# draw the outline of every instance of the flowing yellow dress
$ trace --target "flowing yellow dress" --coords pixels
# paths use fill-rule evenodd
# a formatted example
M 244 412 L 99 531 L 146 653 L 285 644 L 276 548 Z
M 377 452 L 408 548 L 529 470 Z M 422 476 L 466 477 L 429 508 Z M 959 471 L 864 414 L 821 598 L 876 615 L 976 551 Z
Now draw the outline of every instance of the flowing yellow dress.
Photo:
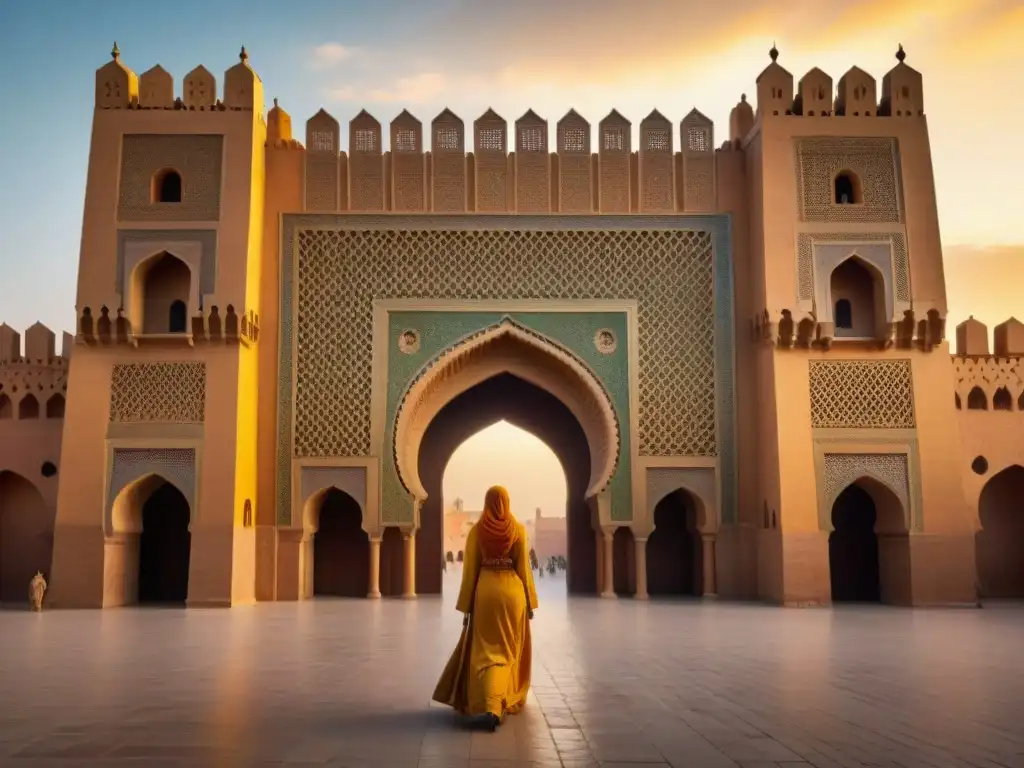
M 471 618 L 435 689 L 433 700 L 452 706 L 463 715 L 494 714 L 498 716 L 519 711 L 525 703 L 530 686 L 532 653 L 529 613 L 538 607 L 525 528 L 516 521 L 516 536 L 509 554 L 513 564 L 511 568 L 496 569 L 483 565 L 476 524 L 467 535 L 461 588 L 456 606 L 458 611 L 471 614 Z

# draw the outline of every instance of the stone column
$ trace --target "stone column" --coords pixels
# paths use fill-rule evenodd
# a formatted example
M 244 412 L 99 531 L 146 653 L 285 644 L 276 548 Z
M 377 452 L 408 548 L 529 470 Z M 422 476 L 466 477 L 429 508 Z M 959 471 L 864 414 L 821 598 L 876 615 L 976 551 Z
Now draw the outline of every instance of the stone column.
M 702 544 L 703 586 L 703 597 L 708 598 L 717 598 L 716 579 L 715 548 L 715 534 L 701 534 Z
M 403 531 L 404 562 L 403 577 L 403 598 L 411 599 L 416 597 L 415 584 L 415 530 Z
M 636 589 L 635 598 L 642 600 L 648 599 L 646 565 L 646 552 L 647 538 L 635 538 L 635 568 L 636 572 L 635 577 Z
M 371 599 L 379 599 L 381 595 L 379 586 L 380 566 L 381 535 L 369 536 L 370 551 L 369 564 L 369 585 L 367 597 Z
M 606 598 L 615 598 L 616 594 L 614 588 L 614 567 L 613 534 L 609 531 L 602 531 L 602 548 L 603 556 L 602 560 L 603 570 L 603 580 L 601 597 Z

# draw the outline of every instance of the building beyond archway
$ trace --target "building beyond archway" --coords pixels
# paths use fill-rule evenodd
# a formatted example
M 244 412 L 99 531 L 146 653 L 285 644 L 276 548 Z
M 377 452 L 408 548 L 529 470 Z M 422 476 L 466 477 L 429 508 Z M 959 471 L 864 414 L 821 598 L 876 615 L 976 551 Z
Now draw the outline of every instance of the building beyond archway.
M 46 505 L 39 491 L 29 480 L 14 472 L 0 471 L 0 602 L 26 603 L 29 583 L 36 572 L 41 571 L 49 580 L 52 557 L 54 522 L 55 511 Z
M 190 520 L 190 507 L 184 495 L 174 485 L 163 481 L 150 494 L 142 506 L 138 553 L 138 603 L 143 604 L 183 604 L 187 601 L 191 547 Z
M 993 476 L 983 488 L 979 503 L 979 514 L 981 529 L 976 535 L 976 554 L 979 596 L 983 598 L 1024 599 L 1024 467 L 1014 465 Z
M 833 502 L 831 517 L 833 529 L 828 539 L 831 597 L 834 603 L 852 602 L 883 603 L 908 605 L 911 601 L 909 540 L 902 504 L 893 492 L 881 483 L 871 478 L 863 478 L 844 489 Z
M 335 488 L 330 488 L 324 492 L 319 502 L 316 521 L 316 530 L 313 536 L 313 595 L 366 598 L 369 591 L 370 544 L 368 535 L 362 528 L 362 512 L 357 501 L 346 493 Z
M 444 406 L 432 420 L 424 435 L 419 452 L 419 476 L 428 495 L 420 510 L 420 527 L 416 537 L 416 591 L 420 594 L 436 594 L 441 592 L 442 572 L 439 566 L 443 556 L 443 474 L 451 455 L 467 438 L 497 421 L 504 420 L 535 435 L 549 446 L 558 457 L 566 474 L 567 492 L 566 504 L 568 565 L 567 581 L 569 592 L 591 594 L 597 592 L 597 572 L 596 542 L 591 513 L 586 494 L 591 475 L 590 450 L 585 433 L 574 415 L 560 400 L 543 389 L 509 373 L 500 373 L 459 394 Z M 525 510 L 517 510 L 513 499 L 513 509 L 522 521 Z M 382 548 L 382 575 L 386 568 L 385 554 Z
M 701 552 L 701 539 L 698 530 L 698 508 L 694 497 L 684 490 L 680 489 L 666 495 L 655 505 L 653 518 L 654 528 L 649 537 L 646 547 L 646 568 L 648 593 L 652 596 L 677 595 L 700 596 L 703 591 Z

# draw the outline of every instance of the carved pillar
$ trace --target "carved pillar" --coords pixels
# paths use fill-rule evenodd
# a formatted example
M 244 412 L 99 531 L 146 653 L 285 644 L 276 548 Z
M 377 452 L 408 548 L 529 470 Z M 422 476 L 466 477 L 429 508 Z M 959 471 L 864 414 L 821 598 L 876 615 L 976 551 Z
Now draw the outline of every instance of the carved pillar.
M 646 552 L 647 538 L 635 538 L 635 578 L 636 590 L 635 599 L 645 600 L 649 598 L 647 587 L 646 558 Z
M 701 534 L 702 543 L 703 589 L 703 597 L 708 598 L 712 598 L 717 597 L 716 580 L 715 547 L 715 534 Z
M 416 597 L 415 582 L 415 530 L 403 531 L 404 560 L 403 581 L 403 598 L 411 599 Z
M 369 585 L 367 597 L 371 599 L 379 599 L 381 596 L 379 585 L 381 537 L 378 535 L 369 537 L 370 548 L 369 567 Z
M 602 531 L 602 557 L 603 573 L 601 597 L 606 598 L 615 598 L 616 596 L 614 589 L 614 568 L 613 535 L 611 531 Z

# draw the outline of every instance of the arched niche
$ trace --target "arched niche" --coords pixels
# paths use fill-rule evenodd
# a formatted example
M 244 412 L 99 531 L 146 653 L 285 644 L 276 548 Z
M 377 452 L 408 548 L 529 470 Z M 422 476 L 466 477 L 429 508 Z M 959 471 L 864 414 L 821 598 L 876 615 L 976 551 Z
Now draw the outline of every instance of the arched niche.
M 702 503 L 695 494 L 678 487 L 656 498 L 653 503 L 650 521 L 651 528 L 646 545 L 646 576 L 648 593 L 652 596 L 698 596 L 704 593 L 704 571 L 702 539 L 700 531 L 701 519 L 705 514 Z
M 883 506 L 888 513 L 897 508 L 902 519 L 896 520 L 886 517 L 882 522 L 881 533 L 895 533 L 920 529 L 920 519 L 917 510 L 919 502 L 912 479 L 916 470 L 916 455 L 912 452 L 884 453 L 835 453 L 823 452 L 816 457 L 817 470 L 819 474 L 819 518 L 820 530 L 830 533 L 833 529 L 832 510 L 837 498 L 848 486 L 856 484 L 878 497 L 875 502 Z M 889 506 L 889 499 L 881 495 L 880 487 L 886 488 L 898 501 L 898 507 Z
M 645 520 L 635 521 L 635 528 L 648 531 L 654 527 L 654 513 L 656 506 L 663 498 L 676 491 L 685 491 L 693 500 L 695 517 L 694 524 L 696 530 L 702 533 L 716 533 L 721 524 L 718 502 L 718 489 L 716 471 L 711 467 L 648 467 L 645 488 L 646 502 L 644 506 Z
M 984 599 L 1024 599 L 1024 516 L 1022 506 L 1024 495 L 1024 466 L 1014 464 L 993 475 L 985 484 L 980 494 L 978 511 L 980 528 L 975 536 L 979 596 Z
M 18 420 L 34 420 L 39 418 L 40 414 L 40 408 L 38 400 L 33 394 L 30 393 L 23 396 L 18 403 Z
M 123 534 L 139 534 L 142 525 L 141 514 L 142 506 L 151 494 L 165 482 L 171 484 L 181 492 L 190 509 L 191 522 L 196 520 L 196 450 L 191 448 L 128 449 L 114 448 L 110 460 L 111 472 L 106 493 L 108 501 L 105 516 L 105 531 L 108 536 Z
M 833 178 L 833 202 L 837 205 L 859 205 L 863 203 L 863 196 L 862 185 L 859 176 L 851 170 L 842 170 Z
M 181 174 L 173 168 L 162 168 L 154 174 L 151 184 L 151 203 L 158 204 L 180 204 L 183 200 L 183 182 Z
M 332 485 L 316 492 L 307 500 L 304 515 L 309 514 L 312 537 L 306 556 L 311 565 L 307 569 L 312 577 L 308 590 L 314 596 L 325 596 L 367 598 L 370 586 L 370 543 L 366 528 L 365 515 L 357 499 L 350 494 Z
M 60 393 L 56 393 L 49 398 L 46 402 L 46 417 L 49 419 L 64 419 L 66 403 L 64 396 Z
M 887 287 L 884 276 L 875 265 L 855 255 L 836 265 L 829 276 L 829 292 L 835 327 L 835 338 L 850 338 L 871 339 L 879 337 L 888 326 Z
M 377 533 L 378 525 L 374 514 L 367 514 L 367 470 L 365 466 L 304 466 L 299 468 L 299 490 L 298 507 L 301 511 L 301 526 L 308 532 L 315 533 L 318 527 L 318 518 L 319 510 L 326 493 L 333 489 L 341 492 L 352 498 L 361 510 L 361 523 L 363 530 L 370 534 Z
M 5 393 L 0 393 L 0 420 L 7 419 L 12 419 L 14 411 L 11 399 Z
M 407 490 L 420 502 L 427 496 L 419 477 L 418 459 L 424 432 L 441 409 L 460 394 L 501 373 L 508 373 L 550 393 L 571 411 L 586 434 L 591 463 L 591 474 L 587 497 L 594 496 L 609 484 L 619 461 L 620 435 L 619 419 L 609 395 L 594 373 L 574 355 L 556 342 L 507 319 L 498 324 L 465 338 L 432 359 L 417 375 L 401 397 L 396 414 L 392 449 L 400 479 Z
M 984 390 L 979 386 L 975 386 L 968 392 L 967 403 L 967 410 L 989 410 L 988 397 Z
M 152 243 L 127 243 L 125 257 L 126 313 L 133 331 L 136 335 L 188 333 L 187 321 L 183 330 L 171 331 L 172 327 L 181 328 L 180 319 L 183 305 L 186 318 L 195 314 L 200 308 L 200 288 L 201 244 L 197 243 Z
M 992 404 L 993 410 L 1000 411 L 1013 411 L 1013 398 L 1007 387 L 1003 386 L 996 389 L 992 399 Z

